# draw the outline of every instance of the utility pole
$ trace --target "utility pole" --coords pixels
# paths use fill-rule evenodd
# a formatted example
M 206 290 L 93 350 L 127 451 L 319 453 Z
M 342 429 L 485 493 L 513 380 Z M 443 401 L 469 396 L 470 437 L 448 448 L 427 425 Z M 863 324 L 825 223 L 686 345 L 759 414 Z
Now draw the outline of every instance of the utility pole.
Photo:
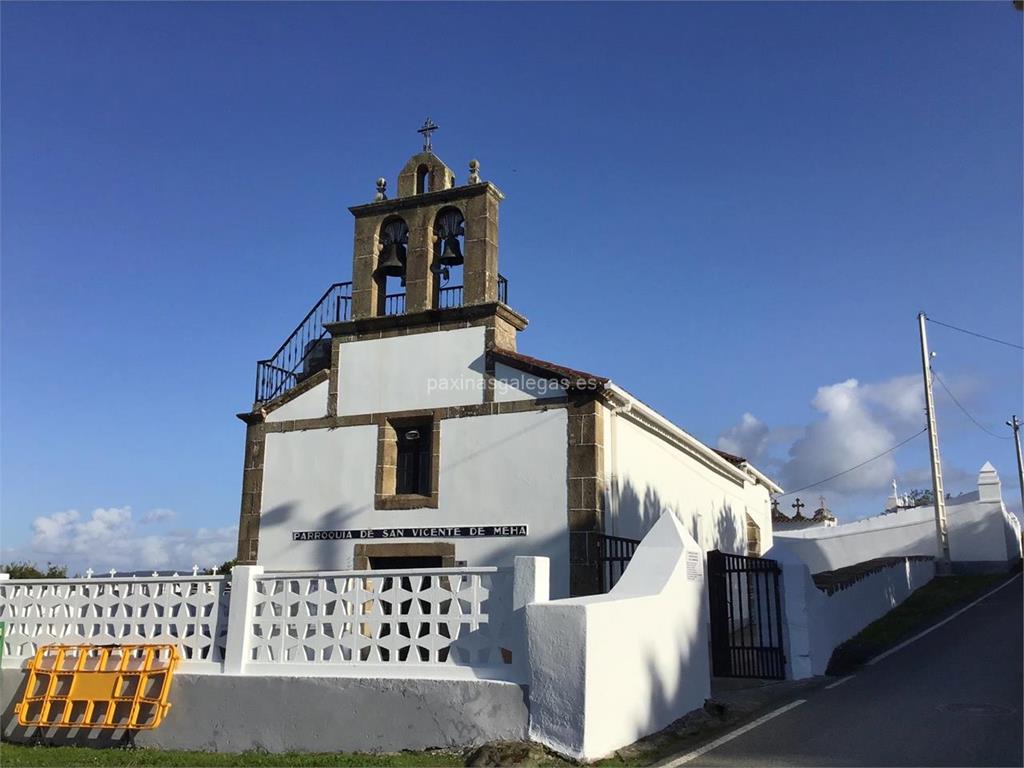
M 945 500 L 937 433 L 930 362 L 931 356 L 928 350 L 926 328 L 926 315 L 922 311 L 918 316 L 925 398 L 925 402 L 929 443 L 937 541 L 939 557 L 937 571 L 947 576 L 951 571 L 951 564 L 945 508 Z
M 1022 502 L 1022 509 L 1024 509 L 1024 458 L 1022 458 L 1022 450 L 1020 438 L 1020 429 L 1022 423 L 1015 414 L 1011 420 L 1007 421 L 1006 425 L 1011 427 L 1014 433 L 1019 482 Z

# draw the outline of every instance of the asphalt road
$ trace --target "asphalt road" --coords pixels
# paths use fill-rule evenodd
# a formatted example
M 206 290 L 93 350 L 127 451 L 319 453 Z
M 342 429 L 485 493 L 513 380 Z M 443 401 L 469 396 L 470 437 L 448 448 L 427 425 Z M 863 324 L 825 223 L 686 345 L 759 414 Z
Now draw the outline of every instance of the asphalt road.
M 1022 580 L 1019 575 L 1008 585 L 918 641 L 870 666 L 863 666 L 854 676 L 834 688 L 821 688 L 805 696 L 806 702 L 689 762 L 688 766 L 1024 766 L 1024 671 L 1024 622 Z

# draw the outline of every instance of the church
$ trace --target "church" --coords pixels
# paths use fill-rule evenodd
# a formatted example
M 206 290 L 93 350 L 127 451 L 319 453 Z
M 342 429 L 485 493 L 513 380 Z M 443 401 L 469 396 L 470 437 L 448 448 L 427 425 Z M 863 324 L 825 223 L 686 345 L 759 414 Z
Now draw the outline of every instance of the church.
M 618 564 L 620 573 L 636 545 L 663 513 L 674 513 L 704 549 L 759 555 L 773 543 L 770 495 L 783 490 L 744 459 L 708 447 L 607 378 L 521 353 L 517 339 L 528 321 L 512 307 L 508 281 L 499 270 L 499 208 L 504 196 L 495 184 L 481 178 L 479 162 L 471 160 L 464 183 L 432 150 L 430 120 L 423 126 L 424 147 L 401 168 L 393 195 L 385 178 L 378 179 L 374 201 L 350 207 L 355 226 L 351 281 L 333 284 L 271 358 L 258 362 L 254 406 L 238 416 L 247 424 L 237 557 L 241 564 L 260 564 L 268 571 L 315 571 L 510 565 L 516 554 L 550 557 L 552 598 L 606 592 L 614 578 L 606 568 Z

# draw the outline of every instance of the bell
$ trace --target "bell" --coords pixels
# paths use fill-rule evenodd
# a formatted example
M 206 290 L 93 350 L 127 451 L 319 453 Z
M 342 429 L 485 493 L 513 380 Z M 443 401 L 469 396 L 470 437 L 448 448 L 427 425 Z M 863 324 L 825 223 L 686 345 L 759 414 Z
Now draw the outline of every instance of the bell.
M 450 236 L 445 238 L 442 252 L 438 260 L 439 264 L 446 267 L 458 266 L 464 264 L 464 259 L 458 237 L 454 236 Z
M 399 243 L 389 243 L 384 247 L 379 265 L 374 272 L 374 277 L 388 276 L 389 277 L 404 277 L 405 269 L 405 247 Z

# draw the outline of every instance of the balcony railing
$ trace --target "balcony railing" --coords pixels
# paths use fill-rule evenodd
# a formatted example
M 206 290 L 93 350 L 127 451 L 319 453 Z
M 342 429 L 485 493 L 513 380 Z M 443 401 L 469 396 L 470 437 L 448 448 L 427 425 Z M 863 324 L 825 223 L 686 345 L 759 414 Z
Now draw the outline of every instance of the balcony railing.
M 255 400 L 256 404 L 270 400 L 284 393 L 312 374 L 330 366 L 330 334 L 323 328 L 326 323 L 341 322 L 350 319 L 352 282 L 333 284 L 325 293 L 271 358 L 257 362 Z
M 385 295 L 384 315 L 390 316 L 395 315 L 401 315 L 405 313 L 406 297 L 406 293 L 400 293 L 396 294 Z
M 330 366 L 330 333 L 324 328 L 325 324 L 348 321 L 351 316 L 352 282 L 334 283 L 314 306 L 272 357 L 257 362 L 255 404 L 266 402 L 283 394 L 313 374 Z M 438 308 L 447 309 L 463 306 L 465 289 L 459 285 L 442 287 L 438 294 Z M 385 295 L 384 314 L 389 316 L 406 314 L 406 293 Z M 498 301 L 508 303 L 508 280 L 499 273 L 498 280 Z
M 438 298 L 438 308 L 443 309 L 462 306 L 463 302 L 463 286 L 448 286 L 439 289 Z

